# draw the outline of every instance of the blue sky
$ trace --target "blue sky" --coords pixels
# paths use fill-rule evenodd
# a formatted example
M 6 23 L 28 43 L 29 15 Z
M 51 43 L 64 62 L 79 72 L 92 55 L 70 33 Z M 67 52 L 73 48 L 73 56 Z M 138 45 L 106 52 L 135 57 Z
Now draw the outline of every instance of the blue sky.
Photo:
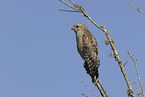
M 76 46 L 75 33 L 71 29 L 72 26 L 77 23 L 81 23 L 86 24 L 89 29 L 95 37 L 98 43 L 99 47 L 99 55 L 101 62 L 99 70 L 100 77 L 99 78 L 105 89 L 110 97 L 128 97 L 126 92 L 127 88 L 123 77 L 117 64 L 113 58 L 108 57 L 111 51 L 110 46 L 105 45 L 104 41 L 106 38 L 103 32 L 97 28 L 88 20 L 79 13 L 60 12 L 58 9 L 65 9 L 72 10 L 57 0 L 0 0 L 0 46 L 0 97 L 68 97 L 83 97 L 82 94 L 91 95 L 91 93 L 79 82 L 81 81 L 91 89 L 93 90 L 96 95 L 100 96 L 99 92 L 93 85 L 89 76 L 84 69 L 80 59 L 83 61 L 79 55 L 77 51 Z M 118 51 L 127 54 L 127 50 L 128 48 L 133 55 L 134 53 L 134 58 L 138 60 L 137 62 L 140 75 L 142 83 L 145 83 L 145 70 L 144 72 L 145 64 L 144 65 L 145 56 L 145 16 L 137 12 L 122 0 L 73 0 L 85 8 L 91 18 L 99 25 L 105 25 L 110 32 L 110 36 L 116 40 L 115 46 Z M 131 83 L 133 89 L 135 90 L 134 80 L 139 87 L 137 80 L 135 72 L 135 66 L 130 58 L 120 53 L 120 56 L 124 64 L 128 59 L 129 61 L 125 68 Z M 130 3 L 145 12 L 145 0 L 133 1 L 128 1 Z

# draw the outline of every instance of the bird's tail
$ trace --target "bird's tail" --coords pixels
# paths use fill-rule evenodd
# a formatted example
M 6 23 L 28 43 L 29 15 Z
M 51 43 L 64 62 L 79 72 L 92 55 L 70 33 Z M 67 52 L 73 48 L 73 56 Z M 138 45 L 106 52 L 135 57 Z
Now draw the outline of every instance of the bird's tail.
M 99 76 L 98 69 L 97 67 L 97 69 L 94 76 L 91 76 L 93 84 L 94 83 L 95 83 Z
M 93 84 L 95 81 L 96 80 L 97 80 L 99 76 L 98 69 L 99 68 L 95 66 L 97 65 L 91 65 L 93 66 L 88 65 L 85 61 L 84 66 L 84 67 L 87 72 L 87 74 L 89 74 L 91 76 Z

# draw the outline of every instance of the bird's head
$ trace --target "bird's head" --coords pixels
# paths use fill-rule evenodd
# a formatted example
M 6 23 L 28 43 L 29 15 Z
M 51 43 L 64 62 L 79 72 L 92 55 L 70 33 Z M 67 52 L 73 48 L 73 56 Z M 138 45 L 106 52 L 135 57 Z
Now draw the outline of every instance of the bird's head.
M 87 29 L 87 28 L 84 24 L 78 23 L 79 24 L 75 24 L 72 28 L 71 30 L 74 30 L 76 34 L 79 30 L 80 31 Z

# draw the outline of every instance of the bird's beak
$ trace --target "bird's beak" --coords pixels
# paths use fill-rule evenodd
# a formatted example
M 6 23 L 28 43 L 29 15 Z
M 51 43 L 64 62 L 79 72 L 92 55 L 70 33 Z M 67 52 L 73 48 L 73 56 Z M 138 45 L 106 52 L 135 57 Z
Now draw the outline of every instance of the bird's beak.
M 74 27 L 72 27 L 71 30 L 74 30 Z

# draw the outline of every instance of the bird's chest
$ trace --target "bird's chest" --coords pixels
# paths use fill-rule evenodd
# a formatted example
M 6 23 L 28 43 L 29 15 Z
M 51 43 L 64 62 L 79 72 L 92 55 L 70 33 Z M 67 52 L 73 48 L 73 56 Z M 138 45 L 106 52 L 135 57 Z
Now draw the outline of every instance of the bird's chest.
M 78 52 L 80 53 L 81 57 L 83 57 L 83 43 L 82 36 L 83 35 L 80 34 L 76 35 L 77 47 Z

